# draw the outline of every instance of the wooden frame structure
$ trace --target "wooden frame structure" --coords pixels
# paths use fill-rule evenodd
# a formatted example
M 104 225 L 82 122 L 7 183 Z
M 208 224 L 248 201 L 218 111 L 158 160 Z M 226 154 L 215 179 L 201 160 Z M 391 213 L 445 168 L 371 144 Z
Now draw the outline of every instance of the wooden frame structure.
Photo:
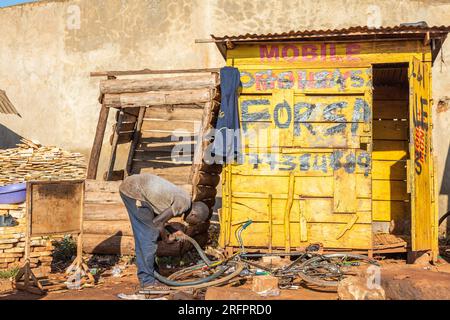
M 74 181 L 33 181 L 27 183 L 27 194 L 26 198 L 27 218 L 27 223 L 25 237 L 25 262 L 15 278 L 15 287 L 20 290 L 24 290 L 34 294 L 42 294 L 46 291 L 58 290 L 66 287 L 66 283 L 54 283 L 47 280 L 41 280 L 36 277 L 30 266 L 31 240 L 32 236 L 48 236 L 60 234 L 71 234 L 77 236 L 77 256 L 73 262 L 66 271 L 66 274 L 69 278 L 73 276 L 77 278 L 80 282 L 94 283 L 94 279 L 84 261 L 82 256 L 83 214 L 84 192 L 84 180 L 76 180 Z M 83 277 L 87 277 L 87 282 Z
M 210 142 L 207 136 L 208 130 L 214 127 L 220 104 L 220 88 L 219 69 L 192 69 L 188 70 L 150 70 L 94 72 L 90 76 L 106 76 L 108 79 L 100 81 L 100 98 L 101 108 L 95 137 L 89 162 L 87 179 L 96 179 L 110 108 L 117 109 L 116 120 L 110 140 L 111 148 L 107 171 L 104 176 L 104 181 L 121 180 L 126 176 L 136 173 L 149 172 L 157 174 L 190 191 L 194 201 L 203 201 L 211 208 L 215 205 L 216 188 L 220 180 L 222 165 L 208 165 L 203 162 L 203 154 Z M 115 171 L 118 145 L 130 142 L 127 162 L 122 170 Z M 192 151 L 188 157 L 175 155 L 175 159 L 171 155 L 174 148 L 190 147 Z M 182 141 L 173 141 L 173 132 L 180 135 Z M 119 76 L 129 76 L 136 75 L 137 79 L 118 79 Z M 159 75 L 155 77 L 143 79 L 143 75 Z

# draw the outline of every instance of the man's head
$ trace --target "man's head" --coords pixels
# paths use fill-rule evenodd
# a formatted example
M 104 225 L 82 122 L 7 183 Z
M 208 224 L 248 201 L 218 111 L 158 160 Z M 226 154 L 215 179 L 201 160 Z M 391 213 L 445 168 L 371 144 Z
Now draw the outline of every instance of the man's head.
M 208 221 L 207 220 L 209 216 L 209 210 L 208 206 L 204 203 L 200 201 L 197 201 L 192 203 L 191 210 L 185 214 L 185 221 L 192 225 L 199 224 L 203 222 Z

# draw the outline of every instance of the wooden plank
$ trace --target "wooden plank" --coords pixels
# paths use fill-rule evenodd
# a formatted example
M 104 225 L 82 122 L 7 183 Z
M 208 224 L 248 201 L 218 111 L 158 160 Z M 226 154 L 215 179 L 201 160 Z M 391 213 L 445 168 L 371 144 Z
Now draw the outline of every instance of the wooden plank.
M 147 118 L 143 120 L 142 129 L 143 131 L 154 130 L 163 130 L 173 132 L 173 131 L 190 132 L 192 133 L 200 131 L 200 125 L 201 125 L 200 121 L 178 120 L 174 120 L 168 121 L 164 119 L 149 119 Z
M 255 66 L 246 66 L 240 68 L 241 76 L 241 81 L 243 85 L 243 94 L 270 93 L 278 89 L 293 89 L 297 92 L 318 92 L 319 94 L 325 91 L 328 93 L 348 93 L 363 92 L 371 87 L 371 74 L 367 68 L 335 68 L 337 67 L 325 68 L 320 67 L 314 68 L 298 68 L 290 66 L 284 66 L 281 68 L 258 68 Z
M 119 115 L 119 118 L 117 122 L 113 137 L 111 152 L 106 178 L 107 181 L 111 180 L 112 176 L 112 172 L 114 171 L 114 167 L 116 158 L 117 148 L 119 140 L 119 135 L 121 128 L 124 114 L 122 110 Z
M 185 90 L 163 91 L 156 91 L 140 93 L 107 94 L 103 97 L 104 104 L 107 106 L 125 108 L 147 105 L 167 105 L 186 104 L 205 103 L 213 99 L 210 89 L 196 89 L 192 90 Z
M 390 86 L 377 86 L 374 88 L 373 95 L 373 100 L 376 101 L 386 100 L 387 101 L 408 101 L 409 97 L 409 93 L 408 89 Z
M 388 101 L 373 101 L 373 119 L 409 119 L 409 105 L 407 100 L 392 101 L 386 100 Z
M 400 140 L 407 141 L 409 136 L 408 129 L 409 125 L 407 121 L 378 120 L 373 122 L 373 136 L 375 139 L 386 140 Z
M 389 222 L 395 217 L 404 217 L 406 221 L 411 219 L 407 217 L 410 213 L 410 202 L 400 201 L 375 200 L 373 202 L 373 221 Z
M 183 90 L 207 88 L 211 88 L 216 87 L 219 83 L 218 74 L 216 73 L 209 74 L 193 75 L 146 79 L 122 79 L 104 80 L 100 82 L 100 90 L 103 94 L 116 93 L 132 93 L 153 91 L 166 90 Z
M 139 111 L 139 114 L 137 120 L 135 129 L 133 133 L 133 135 L 132 142 L 130 147 L 129 154 L 126 166 L 126 173 L 128 176 L 131 172 L 132 170 L 133 156 L 134 158 L 136 148 L 141 137 L 141 133 L 143 121 L 145 114 L 146 107 L 141 107 Z
M 86 202 L 107 203 L 112 203 L 110 202 L 117 203 L 122 203 L 122 200 L 119 194 L 118 190 L 115 192 L 108 192 L 100 191 L 94 192 L 96 191 L 87 192 L 85 195 L 85 200 Z
M 358 47 L 355 54 L 348 55 L 348 50 L 354 49 L 355 43 L 347 42 L 336 43 L 333 52 L 333 56 L 321 54 L 321 47 L 324 42 L 317 41 L 274 43 L 243 44 L 239 46 L 239 50 L 229 50 L 227 55 L 228 63 L 240 69 L 251 68 L 256 68 L 265 70 L 270 69 L 323 68 L 336 68 L 336 61 L 339 61 L 339 67 L 367 67 L 373 64 L 384 63 L 403 63 L 409 61 L 412 56 L 422 59 L 424 53 L 430 53 L 430 47 L 424 47 L 420 41 L 381 41 L 370 41 L 358 42 Z M 284 56 L 282 53 L 288 45 L 290 47 Z
M 373 140 L 373 149 L 372 156 L 373 160 L 407 160 L 408 156 L 408 141 L 403 141 Z
M 97 77 L 102 76 L 111 77 L 124 76 L 135 75 L 170 74 L 196 73 L 216 73 L 220 71 L 220 68 L 204 68 L 202 69 L 190 69 L 168 70 L 152 70 L 148 69 L 138 70 L 114 71 L 101 71 L 91 72 L 90 75 L 92 77 Z
M 149 173 L 157 175 L 163 178 L 168 180 L 177 185 L 181 185 L 190 184 L 189 174 L 190 172 L 190 166 L 181 165 L 172 167 L 163 167 L 161 168 L 149 167 L 143 162 L 133 162 L 133 169 L 132 174 L 145 173 Z
M 334 188 L 333 207 L 333 211 L 337 213 L 349 213 L 356 212 L 356 208 L 357 204 L 356 197 L 357 193 L 356 192 L 356 173 L 349 174 L 344 170 L 335 170 L 334 173 Z
M 145 119 L 157 119 L 155 118 L 166 120 L 185 120 L 189 121 L 196 120 L 201 121 L 203 112 L 203 108 L 199 106 L 195 105 L 188 105 L 184 106 L 180 105 L 172 106 L 174 105 L 162 105 L 160 106 L 151 106 L 146 109 L 145 115 Z
M 94 254 L 94 253 L 101 254 L 110 254 L 129 255 L 134 254 L 134 238 L 130 236 L 112 236 L 106 235 L 86 234 L 85 232 L 83 239 L 83 250 L 85 253 Z
M 133 132 L 121 132 L 119 135 L 118 142 L 116 142 L 120 145 L 121 144 L 129 143 L 131 140 L 132 142 Z M 110 144 L 112 145 L 113 143 L 114 133 L 110 138 Z
M 400 181 L 378 180 L 372 180 L 373 190 L 373 200 L 408 200 L 409 198 L 406 187 L 406 181 Z
M 291 222 L 298 222 L 300 218 L 300 212 L 303 214 L 307 222 L 312 223 L 348 223 L 348 214 L 342 213 L 334 213 L 333 208 L 333 199 L 310 198 L 303 200 L 294 199 L 290 219 Z M 243 221 L 247 219 L 251 219 L 255 222 L 267 222 L 269 212 L 265 199 L 255 197 L 253 198 L 233 197 L 232 201 L 233 213 L 233 221 Z M 284 222 L 284 211 L 286 203 L 286 199 L 272 198 L 272 220 L 274 224 L 279 224 Z M 356 211 L 358 216 L 358 223 L 371 223 L 371 216 L 370 205 L 367 209 L 366 203 L 362 201 L 356 201 L 357 205 Z M 305 201 L 304 211 L 301 212 L 300 201 Z
M 148 165 L 158 165 L 158 163 L 164 164 L 169 166 L 173 165 L 186 164 L 192 164 L 193 154 L 191 153 L 181 153 L 179 154 L 174 152 L 168 151 L 147 151 L 145 152 L 136 152 L 133 158 L 134 162 L 140 161 L 144 161 L 148 163 Z
M 185 131 L 179 131 L 175 132 L 168 130 L 149 130 L 145 131 L 142 131 L 142 135 L 139 143 L 146 143 L 159 142 L 180 141 L 180 140 L 187 141 L 196 141 L 197 136 L 191 132 Z
M 99 201 L 92 203 L 85 203 L 84 208 L 84 218 L 85 222 L 88 221 L 128 221 L 128 215 L 125 206 L 121 203 L 115 202 L 117 203 L 106 203 Z
M 103 221 L 84 221 L 83 227 L 84 233 L 96 235 L 121 236 L 133 236 L 133 233 L 130 222 L 129 220 L 117 220 L 113 221 L 109 220 Z
M 102 146 L 106 128 L 109 111 L 109 108 L 103 103 L 100 112 L 92 149 L 91 148 L 91 153 L 87 173 L 87 179 L 96 179 L 97 175 L 98 167 Z
M 31 232 L 30 236 L 36 236 L 60 234 L 71 233 L 80 233 L 80 222 L 82 217 L 83 205 L 84 181 L 48 182 L 27 182 L 27 188 L 29 191 L 29 198 L 31 221 Z
M 195 141 L 170 141 L 168 142 L 164 141 L 160 142 L 156 141 L 151 143 L 145 143 L 145 141 L 141 141 L 141 142 L 138 146 L 138 148 L 134 151 L 139 152 L 175 152 L 180 153 L 193 154 L 194 150 Z
M 108 192 L 118 192 L 121 182 L 110 182 L 106 181 L 90 180 L 86 180 L 86 193 L 93 192 L 103 192 L 101 191 Z
M 372 164 L 372 173 L 373 179 L 384 180 L 406 180 L 406 161 L 404 160 L 396 161 L 392 161 L 374 160 Z
M 299 222 L 291 222 L 291 247 L 298 247 L 312 243 L 322 243 L 325 248 L 354 249 L 371 249 L 371 224 L 356 224 L 340 238 L 336 239 L 341 231 L 346 227 L 346 223 L 341 224 L 329 223 L 307 223 L 307 232 L 308 238 L 306 242 L 300 242 Z M 249 229 L 252 232 L 242 233 L 243 242 L 249 247 L 260 247 L 267 248 L 269 243 L 269 223 L 253 223 Z M 284 228 L 283 224 L 272 224 L 273 231 L 272 238 L 273 248 L 284 248 Z M 233 246 L 239 245 L 234 236 L 230 236 L 229 243 Z M 233 235 L 238 225 L 231 226 L 231 235 Z M 353 216 L 347 214 L 347 222 Z

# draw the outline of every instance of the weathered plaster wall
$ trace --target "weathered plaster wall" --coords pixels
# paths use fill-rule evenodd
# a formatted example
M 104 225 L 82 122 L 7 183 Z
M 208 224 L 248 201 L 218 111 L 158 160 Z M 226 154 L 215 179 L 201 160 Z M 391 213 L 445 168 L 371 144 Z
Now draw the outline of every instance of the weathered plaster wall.
M 212 35 L 279 32 L 302 29 L 337 28 L 366 24 L 379 18 L 382 25 L 394 25 L 404 22 L 427 21 L 429 25 L 449 24 L 450 1 L 446 0 L 372 0 L 334 0 L 320 1 L 298 0 L 285 1 L 267 0 L 94 0 L 55 0 L 0 9 L 0 88 L 5 89 L 23 118 L 0 115 L 0 137 L 14 137 L 13 133 L 40 141 L 45 144 L 53 144 L 88 155 L 94 135 L 99 107 L 97 100 L 99 79 L 89 77 L 89 71 L 152 68 L 167 69 L 178 68 L 217 67 L 225 63 L 213 44 L 194 44 L 195 38 L 206 38 Z M 435 146 L 438 152 L 438 170 L 440 191 L 440 211 L 445 213 L 450 201 L 450 158 L 449 154 L 450 136 L 450 111 L 434 112 L 435 124 Z M 438 58 L 433 71 L 435 105 L 440 98 L 450 95 L 450 41 L 446 41 L 443 52 L 444 65 Z M 104 171 L 108 150 L 103 153 L 100 173 Z M 80 21 L 76 20 L 79 12 Z

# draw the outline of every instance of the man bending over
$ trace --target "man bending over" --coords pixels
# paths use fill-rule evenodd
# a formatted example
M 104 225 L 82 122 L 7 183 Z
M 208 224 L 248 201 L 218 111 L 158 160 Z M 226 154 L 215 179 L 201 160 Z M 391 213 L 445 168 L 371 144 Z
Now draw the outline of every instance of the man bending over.
M 164 240 L 169 239 L 173 241 L 175 235 L 182 235 L 181 230 L 170 236 L 164 226 L 173 217 L 184 215 L 187 222 L 199 223 L 207 220 L 209 213 L 209 208 L 202 202 L 192 202 L 188 193 L 175 185 L 164 179 L 152 174 L 139 174 L 127 177 L 120 186 L 119 191 L 128 212 L 130 219 L 134 236 L 137 267 L 137 275 L 143 290 L 150 290 L 154 288 L 161 288 L 165 287 L 155 280 L 154 271 L 155 256 L 157 249 L 157 242 L 159 235 Z

